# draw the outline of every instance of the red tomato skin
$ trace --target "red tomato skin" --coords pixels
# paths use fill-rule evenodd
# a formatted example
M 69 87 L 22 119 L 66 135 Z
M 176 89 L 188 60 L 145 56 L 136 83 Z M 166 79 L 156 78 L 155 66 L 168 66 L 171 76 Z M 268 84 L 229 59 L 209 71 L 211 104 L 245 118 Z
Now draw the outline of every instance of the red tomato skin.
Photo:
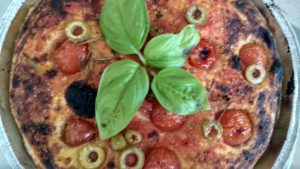
M 233 109 L 229 110 L 227 110 L 221 115 L 220 122 L 223 128 L 223 139 L 225 143 L 229 145 L 234 147 L 242 145 L 248 141 L 251 138 L 252 134 L 252 123 L 248 115 L 245 111 Z
M 79 118 L 72 117 L 66 122 L 66 126 L 64 132 L 63 139 L 66 144 L 71 147 L 79 146 L 80 145 L 88 142 L 98 137 L 98 131 L 95 125 L 92 123 L 86 120 Z
M 60 71 L 61 71 L 66 74 L 73 74 L 78 73 L 81 69 L 83 64 L 87 57 L 88 53 L 88 47 L 86 44 L 82 45 L 78 45 L 68 40 L 66 40 L 58 47 L 54 53 L 54 61 L 57 65 Z
M 163 131 L 173 131 L 178 129 L 183 125 L 186 120 L 186 116 L 179 115 L 173 114 L 175 113 L 170 112 L 157 103 L 155 103 L 154 109 L 152 113 L 150 115 L 150 119 L 154 125 Z
M 143 169 L 181 169 L 179 161 L 175 153 L 167 148 L 163 147 L 159 147 L 153 149 L 147 154 L 145 164 Z
M 239 52 L 239 55 L 244 66 L 247 67 L 253 64 L 259 64 L 265 67 L 266 68 L 268 64 L 267 54 L 266 53 L 265 49 L 261 46 L 257 44 L 253 43 L 254 44 L 247 44 L 242 47 Z
M 188 60 L 189 62 L 193 67 L 200 68 L 207 70 L 208 70 L 212 69 L 216 61 L 216 53 L 213 44 L 208 41 L 205 39 L 201 39 L 200 43 L 197 45 L 191 53 Z M 201 57 L 203 51 L 207 54 L 205 58 Z

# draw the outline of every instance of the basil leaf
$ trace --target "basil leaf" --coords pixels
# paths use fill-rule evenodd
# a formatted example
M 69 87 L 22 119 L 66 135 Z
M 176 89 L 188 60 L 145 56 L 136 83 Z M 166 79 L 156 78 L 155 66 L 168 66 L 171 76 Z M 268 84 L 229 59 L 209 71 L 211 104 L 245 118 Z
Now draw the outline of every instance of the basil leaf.
M 209 105 L 207 93 L 205 89 L 198 79 L 197 79 L 189 73 L 179 68 L 166 68 L 158 73 L 155 77 L 152 83 L 151 87 L 157 99 L 161 104 L 165 108 L 171 112 L 181 115 L 189 115 L 202 110 L 206 110 L 210 109 L 210 105 Z
M 112 49 L 120 53 L 125 54 L 138 54 L 144 43 L 146 39 L 149 32 L 149 19 L 145 2 L 144 0 L 106 0 L 101 12 L 100 17 L 100 28 L 104 36 L 106 41 Z
M 117 134 L 128 125 L 140 107 L 146 96 L 149 90 L 149 78 L 147 73 L 145 69 L 137 63 L 133 61 L 127 60 L 115 62 L 106 68 L 101 78 L 98 90 L 96 101 L 96 119 L 101 139 L 105 139 L 113 136 Z
M 194 25 L 188 25 L 178 34 L 165 34 L 157 36 L 150 41 L 146 47 L 144 53 L 147 64 L 151 66 L 156 68 L 161 69 L 169 67 L 182 67 L 185 63 L 186 59 L 186 55 L 192 48 L 198 44 L 200 40 L 200 36 L 196 29 Z

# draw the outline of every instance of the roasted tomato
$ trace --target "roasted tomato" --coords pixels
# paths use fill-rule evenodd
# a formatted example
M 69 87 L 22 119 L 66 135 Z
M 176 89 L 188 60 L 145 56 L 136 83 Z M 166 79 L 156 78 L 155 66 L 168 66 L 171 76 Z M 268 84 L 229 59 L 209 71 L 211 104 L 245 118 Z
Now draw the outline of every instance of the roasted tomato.
M 164 131 L 173 131 L 181 127 L 186 120 L 186 116 L 179 115 L 173 114 L 175 113 L 170 112 L 164 108 L 158 103 L 154 103 L 154 109 L 152 113 L 150 114 L 150 118 L 153 124 L 160 129 Z
M 85 143 L 90 141 L 94 139 L 98 136 L 98 131 L 96 126 L 90 122 L 86 120 L 78 118 L 72 117 L 66 122 L 66 126 L 63 135 L 63 139 L 66 144 L 72 147 L 74 147 Z
M 143 169 L 181 169 L 179 161 L 175 153 L 167 148 L 163 147 L 159 147 L 159 148 L 152 149 L 146 156 L 146 161 Z
M 88 52 L 88 47 L 85 43 L 84 45 L 79 45 L 72 42 L 68 40 L 66 40 L 58 47 L 54 53 L 54 60 L 58 67 L 60 71 L 61 71 L 66 74 L 72 74 L 76 73 L 80 71 L 84 63 L 87 58 Z
M 222 136 L 225 143 L 232 146 L 239 146 L 245 143 L 249 140 L 252 135 L 252 123 L 246 111 L 240 110 L 232 109 L 230 110 L 226 110 L 221 116 L 220 122 L 223 128 L 223 136 Z
M 208 70 L 212 68 L 216 60 L 216 55 L 214 47 L 210 42 L 204 39 L 201 39 L 200 43 L 195 48 L 190 55 L 188 60 L 191 65 L 197 68 L 202 68 Z
M 253 43 L 249 44 L 247 44 L 242 47 L 239 52 L 239 55 L 242 62 L 245 67 L 247 67 L 254 64 L 259 64 L 265 67 L 266 68 L 268 64 L 268 60 L 267 55 L 265 49 L 261 46 L 257 44 Z

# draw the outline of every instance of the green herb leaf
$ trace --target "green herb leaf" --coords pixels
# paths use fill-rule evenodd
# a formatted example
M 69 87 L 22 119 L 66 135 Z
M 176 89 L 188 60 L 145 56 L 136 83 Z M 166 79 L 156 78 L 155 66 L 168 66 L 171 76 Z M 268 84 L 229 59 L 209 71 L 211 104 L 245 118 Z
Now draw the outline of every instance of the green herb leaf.
M 101 12 L 100 19 L 100 27 L 103 34 L 107 43 L 108 43 L 111 48 L 120 53 L 125 54 L 140 54 L 139 50 L 141 49 L 146 39 L 149 32 L 149 19 L 145 2 L 144 0 L 106 0 Z
M 124 60 L 115 62 L 105 69 L 100 82 L 97 95 L 96 102 L 96 118 L 98 127 L 100 134 L 101 139 L 105 139 L 113 136 L 117 134 L 128 125 L 131 120 L 140 107 L 146 96 L 149 90 L 149 78 L 147 73 L 145 69 L 137 63 L 133 61 L 128 60 Z
M 166 34 L 160 35 L 152 39 L 148 44 L 145 49 L 144 53 L 147 64 L 150 66 L 161 69 L 169 67 L 182 67 L 184 64 L 186 60 L 186 54 L 191 51 L 192 48 L 198 44 L 200 40 L 200 36 L 196 29 L 194 25 L 188 25 L 178 34 Z
M 206 110 L 210 109 L 207 93 L 201 82 L 189 73 L 179 68 L 166 68 L 158 73 L 155 77 L 152 83 L 151 87 L 156 97 L 162 106 L 171 112 L 181 115 L 189 115 L 202 110 Z

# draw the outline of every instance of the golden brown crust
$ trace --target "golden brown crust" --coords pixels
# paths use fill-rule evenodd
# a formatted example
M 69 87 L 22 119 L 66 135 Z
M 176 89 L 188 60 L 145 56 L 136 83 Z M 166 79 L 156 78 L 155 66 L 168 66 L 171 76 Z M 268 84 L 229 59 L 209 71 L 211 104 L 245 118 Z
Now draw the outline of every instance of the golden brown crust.
M 207 9 L 213 22 L 205 26 L 198 26 L 201 37 L 213 42 L 216 46 L 216 52 L 219 56 L 215 67 L 210 71 L 196 69 L 187 63 L 185 68 L 201 80 L 208 90 L 214 81 L 210 94 L 210 102 L 212 109 L 189 117 L 185 125 L 175 133 L 166 133 L 156 128 L 142 113 L 138 112 L 135 118 L 128 127 L 138 126 L 134 123 L 142 123 L 146 126 L 143 130 L 147 143 L 139 145 L 146 150 L 151 146 L 167 145 L 178 155 L 183 168 L 252 168 L 267 147 L 272 133 L 276 115 L 279 109 L 282 72 L 279 58 L 273 38 L 265 20 L 251 1 L 243 0 L 223 0 L 201 1 L 175 0 L 171 1 L 163 0 L 147 0 L 151 24 L 163 28 L 164 32 L 175 33 L 182 29 L 187 23 L 184 18 L 185 10 L 192 4 L 200 4 Z M 75 18 L 85 20 L 92 28 L 92 37 L 97 37 L 100 33 L 98 27 L 98 14 L 103 3 L 103 0 L 77 1 L 69 0 L 65 1 L 59 0 L 42 0 L 31 12 L 22 29 L 16 44 L 11 76 L 11 108 L 24 139 L 27 148 L 34 161 L 39 168 L 79 168 L 77 159 L 78 151 L 82 146 L 70 148 L 61 139 L 65 121 L 69 117 L 74 115 L 73 110 L 67 106 L 64 96 L 65 89 L 74 81 L 85 80 L 85 73 L 66 76 L 58 70 L 57 66 L 53 62 L 52 53 L 65 38 L 63 28 L 66 23 Z M 239 147 L 232 147 L 223 143 L 222 138 L 216 142 L 210 142 L 206 140 L 201 132 L 201 125 L 205 119 L 214 119 L 216 115 L 230 103 L 230 109 L 246 109 L 253 123 L 253 135 L 247 143 Z M 243 66 L 237 68 L 234 59 L 241 47 L 245 44 L 255 42 L 263 45 L 269 54 L 269 60 L 267 78 L 260 87 L 251 85 L 243 78 Z M 101 53 L 95 52 L 92 57 L 98 57 L 104 54 L 108 57 L 114 57 L 115 53 L 108 47 L 104 40 L 100 40 L 91 44 L 95 48 L 102 49 Z M 102 141 L 98 139 L 94 142 L 101 144 L 106 150 L 107 156 L 104 167 L 117 160 L 119 153 L 111 151 L 109 141 Z M 94 88 L 98 86 L 98 74 L 111 62 L 107 62 L 96 66 L 88 84 Z M 180 140 L 184 140 L 185 137 L 190 137 L 197 141 L 191 147 L 179 145 Z M 154 130 L 159 140 L 152 141 L 150 135 Z M 78 12 L 73 12 L 70 6 L 75 4 L 80 7 Z M 118 59 L 126 57 L 118 54 Z

